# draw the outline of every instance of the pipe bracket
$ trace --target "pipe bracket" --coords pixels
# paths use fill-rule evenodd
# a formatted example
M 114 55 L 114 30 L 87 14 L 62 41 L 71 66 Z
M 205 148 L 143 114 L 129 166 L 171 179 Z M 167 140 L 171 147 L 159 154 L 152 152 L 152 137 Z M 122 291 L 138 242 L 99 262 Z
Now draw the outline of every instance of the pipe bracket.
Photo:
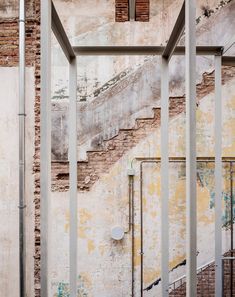
M 18 206 L 19 209 L 23 209 L 27 207 L 27 205 L 22 205 L 24 206 Z

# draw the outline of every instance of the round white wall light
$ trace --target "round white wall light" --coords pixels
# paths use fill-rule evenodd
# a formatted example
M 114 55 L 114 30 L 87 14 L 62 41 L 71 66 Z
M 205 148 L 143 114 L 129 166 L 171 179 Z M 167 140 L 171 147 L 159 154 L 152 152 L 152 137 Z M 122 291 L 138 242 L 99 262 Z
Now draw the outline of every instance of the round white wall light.
M 112 239 L 117 240 L 119 240 L 123 239 L 124 235 L 124 231 L 123 227 L 119 226 L 116 226 L 112 228 L 111 231 L 111 235 Z

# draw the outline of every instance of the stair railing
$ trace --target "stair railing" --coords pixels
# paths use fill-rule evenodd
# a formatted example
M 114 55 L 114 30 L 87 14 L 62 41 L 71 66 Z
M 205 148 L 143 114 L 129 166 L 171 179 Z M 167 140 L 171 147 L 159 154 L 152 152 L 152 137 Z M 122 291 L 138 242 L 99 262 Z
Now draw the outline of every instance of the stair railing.
M 171 292 L 178 288 L 184 284 L 186 283 L 186 275 L 184 275 L 179 278 L 173 281 L 173 282 L 169 284 L 169 292 Z M 201 266 L 197 269 L 197 274 L 199 274 L 206 269 L 212 265 L 214 265 L 214 260 L 211 261 Z

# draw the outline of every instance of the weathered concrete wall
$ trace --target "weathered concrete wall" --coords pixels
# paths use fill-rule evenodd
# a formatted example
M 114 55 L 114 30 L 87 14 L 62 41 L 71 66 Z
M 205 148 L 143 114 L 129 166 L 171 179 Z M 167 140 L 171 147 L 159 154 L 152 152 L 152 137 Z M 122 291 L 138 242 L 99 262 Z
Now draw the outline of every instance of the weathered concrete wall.
M 18 174 L 19 166 L 18 154 L 19 156 L 18 131 L 19 127 L 18 122 L 18 102 L 19 98 L 18 91 L 18 76 L 19 70 L 17 67 L 11 68 L 7 68 L 0 67 L 0 83 L 1 93 L 0 108 L 1 112 L 0 123 L 0 179 L 1 183 L 0 192 L 0 253 L 0 284 L 1 296 L 19 296 L 19 271 L 18 267 L 19 259 L 19 235 L 18 231 L 19 227 L 19 211 L 18 207 L 19 203 L 19 178 Z M 34 72 L 32 68 L 28 68 L 26 72 L 26 145 L 26 194 L 25 199 L 26 209 L 26 228 L 25 232 L 26 236 L 26 263 L 27 267 L 26 276 L 26 282 L 27 296 L 34 296 L 34 273 L 33 275 L 34 264 L 34 177 L 32 173 L 34 149 Z
M 79 272 L 78 280 L 80 296 L 108 297 L 128 296 L 130 287 L 130 234 L 125 238 L 123 243 L 117 244 L 110 240 L 110 225 L 118 223 L 126 225 L 127 221 L 127 185 L 126 169 L 131 159 L 140 154 L 148 156 L 159 154 L 159 133 L 156 132 L 127 154 L 110 169 L 109 173 L 102 178 L 94 187 L 90 193 L 79 193 L 78 197 L 79 211 L 79 227 L 78 234 L 79 260 L 78 264 Z M 120 43 L 147 43 L 165 41 L 168 37 L 172 25 L 179 9 L 179 2 L 165 1 L 160 13 L 158 7 L 153 7 L 152 13 L 156 16 L 156 20 L 144 27 L 140 24 L 128 24 L 120 28 L 111 21 L 110 10 L 111 1 L 105 3 L 98 1 L 95 7 L 93 1 L 79 1 L 79 10 L 74 1 L 63 1 L 62 11 L 72 30 L 70 36 L 74 42 L 104 44 L 112 44 L 115 40 Z M 1 158 L 2 165 L 0 171 L 2 181 L 6 180 L 7 187 L 2 187 L 1 200 L 1 206 L 9 206 L 8 212 L 1 217 L 1 247 L 12 245 L 10 249 L 1 249 L 1 279 L 1 285 L 4 289 L 4 296 L 7 296 L 10 288 L 12 296 L 17 290 L 17 246 L 18 240 L 15 236 L 18 232 L 17 219 L 17 200 L 10 200 L 18 195 L 16 186 L 17 176 L 17 160 L 11 152 L 17 153 L 16 136 L 11 143 L 9 136 L 19 130 L 12 126 L 17 124 L 17 107 L 11 99 L 2 102 L 2 110 L 6 111 L 3 118 L 4 125 L 1 125 L 0 131 L 4 131 L 4 138 L 8 141 L 0 145 L 7 159 Z M 40 269 L 40 188 L 39 184 L 40 162 L 39 150 L 40 146 L 39 134 L 40 130 L 40 121 L 39 117 L 40 105 L 39 41 L 38 19 L 27 23 L 27 65 L 35 66 L 34 72 L 35 79 L 26 77 L 31 87 L 30 112 L 35 112 L 35 128 L 33 116 L 28 118 L 31 129 L 27 136 L 29 140 L 27 144 L 27 154 L 29 165 L 27 169 L 27 182 L 29 197 L 28 207 L 29 215 L 27 225 L 28 238 L 33 239 L 33 231 L 35 231 L 35 286 L 37 297 L 40 293 L 39 273 Z M 68 232 L 69 224 L 68 201 L 67 193 L 52 193 L 51 210 L 51 258 L 50 267 L 51 296 L 66 296 L 68 277 Z M 97 62 L 92 59 L 84 59 L 79 70 L 79 95 L 86 97 L 93 92 L 94 88 L 98 88 L 124 70 L 128 72 L 129 63 L 134 64 L 133 69 L 138 68 L 138 64 L 143 64 L 144 59 L 126 58 L 115 59 L 111 58 L 99 58 Z M 8 24 L 1 24 L 1 31 L 0 42 L 7 43 L 0 47 L 0 57 L 1 65 L 15 66 L 18 62 L 17 33 L 18 24 L 16 20 L 12 27 Z M 7 89 L 6 99 L 16 97 L 17 87 L 14 83 L 18 72 L 12 68 L 9 77 L 4 68 L 1 81 L 3 90 Z M 54 65 L 58 66 L 54 85 L 58 84 L 56 91 L 65 88 L 66 93 L 67 78 L 63 80 L 65 65 L 60 55 L 56 53 Z M 217 34 L 221 41 L 222 30 L 227 29 L 224 39 L 230 36 L 234 21 L 230 18 L 226 26 L 216 26 L 210 17 L 214 34 L 204 35 L 204 41 L 212 42 Z M 32 242 L 28 241 L 28 266 L 27 276 L 28 296 L 35 296 L 32 291 L 33 275 L 33 257 Z M 0 15 L 8 18 L 17 17 L 17 1 L 4 1 L 0 11 Z M 228 122 L 225 131 L 225 152 L 228 156 L 234 151 L 233 126 Z M 158 277 L 158 271 L 151 271 L 150 255 L 146 259 L 145 281 L 147 285 L 152 278 Z M 172 131 L 171 140 L 179 140 L 173 149 L 178 153 L 184 151 L 183 136 Z M 201 127 L 201 131 L 206 132 L 209 138 L 201 139 L 204 143 L 201 152 L 206 148 L 211 136 L 211 121 L 208 130 L 205 125 Z M 136 234 L 136 279 L 138 284 L 139 255 L 138 234 Z M 173 123 L 173 127 L 178 127 L 180 133 L 184 131 L 181 125 L 185 121 L 182 119 Z M 234 104 L 229 102 L 228 106 L 233 106 L 226 115 L 228 120 L 233 116 Z M 34 153 L 35 193 L 32 177 L 32 157 Z M 205 107 L 201 116 L 207 126 L 208 114 Z M 34 198 L 35 204 L 35 223 L 32 218 L 34 214 L 32 204 Z M 107 12 L 106 18 L 99 18 L 103 11 Z M 209 1 L 210 5 L 216 6 L 218 1 Z M 149 175 L 154 176 L 155 172 L 150 167 Z M 12 278 L 10 282 L 4 276 L 9 274 Z M 8 134 L 2 128 L 10 126 Z M 154 242 L 147 241 L 147 246 L 153 246 Z M 5 224 L 11 220 L 15 227 Z M 179 256 L 183 257 L 183 252 L 180 248 L 179 254 L 175 259 Z M 220 12 L 224 20 L 229 16 Z M 180 221 L 175 230 L 181 230 Z M 183 242 L 183 238 L 177 234 L 177 239 Z M 230 93 L 234 93 L 233 87 L 229 87 Z M 7 170 L 12 178 L 7 179 Z M 138 173 L 135 182 L 138 188 Z M 14 112 L 10 120 L 6 117 Z M 83 21 L 79 18 L 76 14 L 81 14 Z M 78 35 L 75 30 L 83 30 Z M 9 41 L 13 44 L 13 48 L 9 47 Z M 136 217 L 140 216 L 136 207 Z M 137 219 L 136 228 L 137 232 L 139 227 Z M 94 14 L 87 15 L 88 10 Z M 148 184 L 145 189 L 148 195 Z M 9 288 L 10 283 L 16 286 Z M 13 144 L 6 148 L 5 144 Z M 13 160 L 10 164 L 5 160 Z M 205 28 L 209 22 L 204 22 Z M 62 75 L 62 81 L 57 80 Z M 30 145 L 35 145 L 34 151 Z M 32 12 L 39 12 L 38 8 Z M 181 183 L 179 189 L 183 191 Z M 155 33 L 158 27 L 160 32 Z M 127 94 L 132 94 L 131 89 Z M 9 181 L 15 181 L 9 185 Z M 11 253 L 6 255 L 7 250 Z M 100 26 L 97 31 L 98 22 Z
M 54 2 L 72 43 L 76 45 L 156 45 L 165 44 L 168 39 L 173 26 L 180 9 L 182 2 L 181 0 L 170 1 L 152 0 L 150 10 L 151 14 L 150 21 L 145 23 L 137 22 L 115 23 L 115 4 L 113 0 L 103 2 L 99 1 L 85 1 L 68 1 L 58 0 Z M 101 87 L 114 77 L 128 68 L 132 65 L 143 63 L 144 57 L 130 57 L 83 57 L 79 58 L 78 77 L 78 82 L 79 98 L 88 99 L 93 96 L 94 90 Z M 197 15 L 202 17 L 198 20 L 202 23 L 205 19 L 209 19 L 205 15 L 205 7 L 209 7 L 208 14 L 210 16 L 217 12 L 221 6 L 234 1 L 228 0 L 222 2 L 218 0 L 209 0 L 206 5 L 204 0 L 197 1 L 198 6 Z M 63 78 L 63 68 L 64 64 L 61 61 L 61 55 L 55 45 L 53 54 L 56 58 L 56 65 L 58 68 L 58 79 Z M 209 44 L 216 34 L 211 34 L 204 44 Z M 65 89 L 64 85 L 60 83 L 59 89 Z M 209 21 L 215 25 L 213 21 Z M 58 90 L 58 86 L 55 90 Z
M 133 159 L 137 157 L 160 157 L 160 132 L 158 128 L 116 162 L 110 169 L 88 192 L 78 192 L 78 286 L 79 290 L 78 296 L 101 297 L 116 297 L 131 296 L 131 236 L 128 232 L 121 242 L 114 242 L 110 235 L 110 227 L 120 225 L 128 230 L 128 182 L 127 171 Z M 159 165 L 144 165 L 143 184 L 144 237 L 144 286 L 147 286 L 160 277 L 160 220 L 161 216 L 160 205 L 160 170 Z M 51 296 L 68 296 L 68 243 L 69 221 L 68 198 L 67 192 L 53 192 L 51 197 L 52 201 L 51 215 L 52 235 L 50 265 Z M 198 267 L 214 259 L 214 194 L 213 164 L 198 164 L 198 181 L 197 185 L 198 201 Z M 181 164 L 171 164 L 170 169 L 170 257 L 169 269 L 173 269 L 185 259 L 185 166 Z M 197 150 L 198 156 L 210 157 L 214 155 L 214 94 L 210 93 L 200 103 L 197 110 Z M 223 156 L 234 156 L 235 148 L 234 128 L 235 110 L 235 88 L 234 79 L 223 87 Z M 133 160 L 132 164 L 135 171 L 134 187 L 135 215 L 135 247 L 134 251 L 135 259 L 135 296 L 139 296 L 140 288 L 140 177 L 139 162 Z M 185 156 L 185 114 L 183 113 L 170 122 L 170 156 Z M 230 182 L 228 174 L 228 166 L 224 171 L 224 210 L 223 221 L 225 226 L 229 218 L 229 212 Z M 170 279 L 174 280 L 185 273 L 185 266 L 183 265 L 170 273 Z M 223 250 L 227 251 L 229 247 L 229 230 L 223 228 Z M 160 285 L 143 294 L 145 296 L 158 296 L 160 289 Z M 61 256 L 61 250 L 67 251 Z
M 19 1 L 17 0 L 1 0 L 0 7 L 0 20 L 3 19 L 10 18 L 14 18 L 18 17 L 19 13 Z M 33 7 L 34 0 L 27 0 L 26 3 L 26 16 L 31 18 L 34 13 L 34 5 Z
M 145 63 L 141 66 L 135 66 L 124 71 L 122 76 L 116 81 L 114 78 L 114 85 L 108 88 L 105 92 L 101 92 L 96 98 L 87 102 L 78 102 L 78 154 L 80 159 L 87 160 L 86 151 L 101 148 L 103 139 L 109 139 L 117 134 L 120 128 L 132 128 L 137 117 L 150 117 L 152 114 L 152 106 L 159 106 L 160 88 L 160 63 L 159 58 L 147 58 Z M 197 40 L 198 44 L 215 44 L 225 45 L 234 34 L 235 20 L 233 16 L 235 13 L 235 1 L 231 3 L 210 16 L 210 18 L 202 19 L 199 24 L 197 30 Z M 52 158 L 56 160 L 67 159 L 68 141 L 68 113 L 67 90 L 63 89 L 65 93 L 54 95 L 55 100 L 52 101 L 52 115 L 53 119 L 52 132 Z M 173 57 L 170 67 L 170 78 L 171 96 L 182 96 L 184 93 L 184 70 L 185 66 L 183 57 Z M 212 71 L 214 69 L 212 57 L 198 57 L 197 62 L 197 72 L 198 70 L 197 83 L 201 82 L 203 73 Z M 58 66 L 54 68 L 54 85 L 66 84 L 62 77 L 65 77 L 64 73 L 58 82 L 56 75 L 58 75 Z M 86 73 L 93 70 L 83 69 L 83 64 L 78 66 Z M 102 61 L 96 59 L 96 63 L 102 64 Z M 222 28 L 227 27 L 225 35 Z M 80 94 L 79 81 L 78 82 L 78 94 Z M 54 62 L 56 66 L 56 61 L 54 57 Z

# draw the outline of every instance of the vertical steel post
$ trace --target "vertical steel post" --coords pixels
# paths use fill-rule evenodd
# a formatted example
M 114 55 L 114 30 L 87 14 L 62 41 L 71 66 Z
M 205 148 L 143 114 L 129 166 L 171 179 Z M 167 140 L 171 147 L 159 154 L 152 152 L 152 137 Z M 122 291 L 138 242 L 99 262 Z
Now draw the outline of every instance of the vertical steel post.
M 26 254 L 25 247 L 25 207 L 26 209 L 25 200 L 25 119 L 26 115 L 25 110 L 25 1 L 21 0 L 19 8 L 19 266 L 20 288 L 20 297 L 24 297 L 26 293 L 25 275 L 26 271 L 25 266 L 25 258 Z
M 48 207 L 50 198 L 51 176 L 51 0 L 43 0 L 41 3 L 41 119 L 40 117 L 41 125 L 41 138 L 40 177 L 41 201 L 40 200 L 41 226 L 41 232 L 40 236 L 41 246 L 41 260 L 40 264 L 41 268 L 41 297 L 48 297 L 48 238 L 49 240 L 48 231 Z
M 169 166 L 168 137 L 169 133 L 168 129 L 169 123 L 169 81 L 168 60 L 162 56 L 161 73 L 161 269 L 162 291 L 162 297 L 169 297 L 169 233 Z
M 129 21 L 134 21 L 135 19 L 136 3 L 136 1 L 134 0 L 129 0 Z
M 222 60 L 221 56 L 215 56 L 215 297 L 222 297 L 222 112 L 221 89 L 222 82 L 221 79 L 221 68 Z
M 233 249 L 233 224 L 234 220 L 233 211 L 233 163 L 234 162 L 230 161 L 230 218 L 230 225 L 231 223 L 230 229 L 231 227 L 230 232 L 231 236 L 230 241 L 231 257 L 235 256 L 234 255 Z M 234 277 L 233 268 L 233 263 L 234 259 L 231 259 L 230 262 L 230 294 L 232 297 L 233 293 L 233 275 Z
M 143 246 L 144 242 L 143 241 L 143 174 L 142 167 L 143 169 L 143 164 L 141 161 L 140 168 L 140 259 L 141 263 L 140 266 L 140 297 L 143 297 L 144 293 L 143 289 L 144 289 L 143 285 L 144 277 L 144 265 L 143 261 L 144 259 L 143 254 L 144 256 Z
M 186 46 L 186 240 L 187 266 L 186 270 L 187 282 L 186 297 L 195 297 L 197 294 L 197 261 L 196 257 L 197 249 L 197 205 L 196 198 L 197 200 L 196 191 L 196 5 L 195 0 L 186 0 L 186 9 L 185 13 L 186 17 L 186 38 L 185 42 Z
M 72 58 L 70 62 L 69 81 L 69 160 L 70 194 L 70 297 L 77 297 L 77 67 L 76 58 Z

